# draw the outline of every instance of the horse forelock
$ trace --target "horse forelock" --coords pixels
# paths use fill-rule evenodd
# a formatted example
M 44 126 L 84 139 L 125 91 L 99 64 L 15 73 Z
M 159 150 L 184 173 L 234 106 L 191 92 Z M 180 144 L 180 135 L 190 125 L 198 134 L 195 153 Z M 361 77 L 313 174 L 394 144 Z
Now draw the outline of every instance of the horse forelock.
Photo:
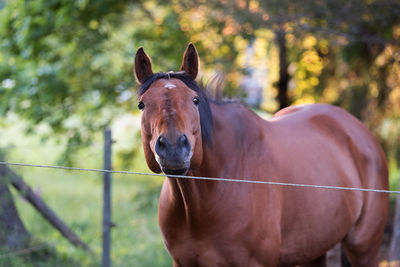
M 180 80 L 189 88 L 197 93 L 200 99 L 199 110 L 200 118 L 200 122 L 202 137 L 203 142 L 211 146 L 212 146 L 212 138 L 213 124 L 212 113 L 208 97 L 204 89 L 197 84 L 191 77 L 187 75 L 183 72 L 160 72 L 152 75 L 145 80 L 142 84 L 139 89 L 139 96 L 143 95 L 151 86 L 156 80 L 161 79 L 168 79 L 175 78 Z

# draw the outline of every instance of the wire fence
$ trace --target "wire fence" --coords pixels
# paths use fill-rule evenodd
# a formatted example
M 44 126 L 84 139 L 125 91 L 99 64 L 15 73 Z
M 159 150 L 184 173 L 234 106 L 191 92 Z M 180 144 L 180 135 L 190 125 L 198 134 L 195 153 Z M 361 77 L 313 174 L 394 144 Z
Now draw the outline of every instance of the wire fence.
M 273 182 L 277 179 L 254 180 L 250 179 L 234 178 L 207 177 L 203 177 L 180 175 L 170 175 L 142 172 L 134 171 L 114 170 L 87 168 L 83 168 L 62 166 L 50 165 L 34 164 L 15 162 L 0 161 L 0 165 L 13 166 L 17 167 L 38 168 L 62 170 L 73 171 L 88 172 L 117 174 L 137 176 L 141 175 L 145 176 L 162 177 L 181 179 L 193 179 L 198 180 L 240 183 L 279 186 L 301 188 L 326 189 L 335 190 L 358 191 L 365 192 L 378 193 L 395 194 L 399 195 L 400 191 L 396 190 L 385 190 L 373 188 L 369 188 L 347 187 L 326 185 L 308 184 L 289 183 L 283 182 Z M 8 252 L 0 253 L 0 260 L 6 260 L 14 257 L 18 257 L 28 255 L 46 248 L 56 247 L 58 243 L 52 242 L 51 243 L 41 244 L 34 246 L 32 246 L 18 250 Z M 128 227 L 127 225 L 118 223 L 117 227 L 121 229 Z M 130 224 L 129 228 L 133 227 Z
M 268 181 L 271 179 L 265 179 L 267 181 L 229 178 L 206 177 L 179 175 L 171 175 L 151 173 L 140 172 L 132 171 L 110 170 L 101 169 L 83 168 L 60 166 L 47 165 L 6 162 L 2 161 L 0 165 L 16 166 L 29 167 L 42 168 L 59 169 L 77 171 L 95 172 L 106 173 L 111 173 L 131 175 L 136 175 L 153 176 L 173 178 L 184 179 L 188 179 L 203 180 L 212 181 L 233 182 L 255 184 L 260 184 L 282 186 L 299 187 L 306 188 L 327 189 L 342 190 L 355 191 L 370 192 L 379 193 L 400 194 L 400 190 L 388 190 L 369 188 L 346 187 L 340 186 L 321 185 L 309 184 L 302 184 L 294 183 L 278 182 Z

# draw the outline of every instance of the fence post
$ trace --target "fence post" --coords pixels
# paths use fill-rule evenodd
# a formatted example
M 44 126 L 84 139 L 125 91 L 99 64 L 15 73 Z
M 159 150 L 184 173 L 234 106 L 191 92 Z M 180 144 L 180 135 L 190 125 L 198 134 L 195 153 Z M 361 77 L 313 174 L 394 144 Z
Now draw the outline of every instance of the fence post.
M 102 267 L 110 267 L 111 265 L 110 253 L 111 241 L 111 237 L 110 232 L 112 224 L 111 219 L 111 173 L 107 172 L 103 172 L 103 224 L 102 235 L 103 239 L 102 252 Z M 112 142 L 111 129 L 107 128 L 104 131 L 104 170 L 111 170 L 111 148 Z

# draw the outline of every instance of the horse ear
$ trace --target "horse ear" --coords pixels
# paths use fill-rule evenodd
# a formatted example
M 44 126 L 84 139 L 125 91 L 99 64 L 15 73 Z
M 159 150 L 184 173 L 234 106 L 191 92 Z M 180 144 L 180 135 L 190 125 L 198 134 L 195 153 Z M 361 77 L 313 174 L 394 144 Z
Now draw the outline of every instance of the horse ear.
M 138 83 L 141 84 L 149 77 L 153 75 L 151 59 L 150 58 L 144 51 L 145 50 L 141 47 L 137 50 L 135 58 L 135 67 L 134 65 L 135 72 L 135 76 Z
M 194 80 L 196 79 L 199 69 L 199 57 L 197 51 L 195 47 L 191 42 L 186 49 L 183 58 L 181 69 L 183 71 L 188 75 Z

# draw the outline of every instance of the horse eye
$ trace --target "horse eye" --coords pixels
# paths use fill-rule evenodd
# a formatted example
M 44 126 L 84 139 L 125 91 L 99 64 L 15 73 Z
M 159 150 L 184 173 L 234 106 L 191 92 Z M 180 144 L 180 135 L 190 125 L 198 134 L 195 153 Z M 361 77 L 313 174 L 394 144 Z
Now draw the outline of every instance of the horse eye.
M 193 98 L 193 102 L 196 106 L 199 105 L 200 101 L 199 96 L 198 98 L 197 96 Z
M 145 109 L 144 108 L 144 104 L 141 100 L 138 104 L 138 108 L 141 110 Z

